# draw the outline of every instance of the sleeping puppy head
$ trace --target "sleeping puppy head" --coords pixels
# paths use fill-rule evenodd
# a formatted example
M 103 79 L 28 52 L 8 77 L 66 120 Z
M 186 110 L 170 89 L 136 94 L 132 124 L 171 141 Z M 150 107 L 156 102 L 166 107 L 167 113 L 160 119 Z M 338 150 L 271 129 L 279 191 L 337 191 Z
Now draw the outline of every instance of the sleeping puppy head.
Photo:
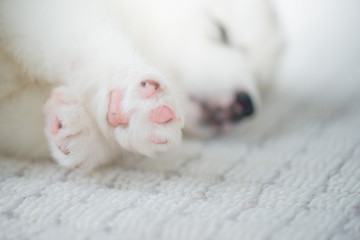
M 192 32 L 186 34 L 181 44 L 186 51 L 178 53 L 177 70 L 178 76 L 186 91 L 185 107 L 186 119 L 185 132 L 199 136 L 208 136 L 229 131 L 241 121 L 253 115 L 260 108 L 260 96 L 273 77 L 282 44 L 281 34 L 274 10 L 267 0 L 216 0 L 214 1 L 207 1 L 191 26 Z
M 278 58 L 278 53 L 281 46 L 281 35 L 274 11 L 269 0 L 156 0 L 152 1 L 138 0 L 118 2 L 127 5 L 118 9 L 124 10 L 118 15 L 123 18 L 124 30 L 148 60 L 171 78 L 175 79 L 179 86 L 177 89 L 182 92 L 185 115 L 185 132 L 199 136 L 208 136 L 227 131 L 243 120 L 257 112 L 260 104 L 260 92 L 268 83 L 273 74 Z

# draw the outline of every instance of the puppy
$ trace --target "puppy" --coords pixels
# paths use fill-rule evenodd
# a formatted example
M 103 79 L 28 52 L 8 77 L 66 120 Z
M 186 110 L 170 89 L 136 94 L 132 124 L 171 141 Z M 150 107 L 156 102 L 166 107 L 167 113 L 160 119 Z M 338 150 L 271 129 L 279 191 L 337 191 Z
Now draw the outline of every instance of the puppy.
M 185 132 L 198 136 L 209 136 L 229 130 L 241 120 L 257 111 L 260 100 L 260 92 L 267 86 L 275 68 L 282 42 L 281 32 L 269 0 L 106 0 L 1 0 L 0 5 L 0 153 L 37 158 L 49 156 L 49 152 L 60 165 L 71 168 L 75 167 L 92 168 L 116 158 L 122 151 L 127 150 L 150 156 L 159 151 L 164 151 L 181 142 L 183 127 Z

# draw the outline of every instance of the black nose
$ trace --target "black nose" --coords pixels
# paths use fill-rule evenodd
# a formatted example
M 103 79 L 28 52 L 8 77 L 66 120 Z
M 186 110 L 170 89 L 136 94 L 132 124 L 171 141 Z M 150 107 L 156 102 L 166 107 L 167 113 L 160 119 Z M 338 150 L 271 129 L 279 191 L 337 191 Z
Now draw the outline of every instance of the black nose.
M 245 117 L 250 116 L 254 111 L 253 103 L 249 95 L 243 92 L 235 93 L 232 103 L 227 107 L 222 106 L 222 107 L 218 106 L 215 104 L 209 104 L 205 101 L 201 101 L 200 103 L 202 107 L 204 117 L 203 119 L 203 123 L 221 128 L 226 125 L 228 125 L 231 123 L 236 123 Z
M 240 92 L 242 93 L 237 93 L 235 97 L 235 100 L 231 107 L 232 119 L 233 122 L 237 122 L 241 120 L 243 118 L 251 115 L 254 113 L 254 109 L 252 101 L 249 95 L 246 93 Z

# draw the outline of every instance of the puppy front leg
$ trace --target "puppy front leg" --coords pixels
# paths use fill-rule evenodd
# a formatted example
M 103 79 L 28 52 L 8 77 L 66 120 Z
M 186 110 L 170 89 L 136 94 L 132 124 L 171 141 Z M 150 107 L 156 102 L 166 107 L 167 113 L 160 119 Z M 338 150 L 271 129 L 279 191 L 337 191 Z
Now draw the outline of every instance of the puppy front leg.
M 83 166 L 91 168 L 114 158 L 123 148 L 150 156 L 155 152 L 165 150 L 181 141 L 181 130 L 184 120 L 176 89 L 171 81 L 166 78 L 143 59 L 137 53 L 121 32 L 121 27 L 103 1 L 33 0 L 24 4 L 20 1 L 5 1 L 1 3 L 1 17 L 5 18 L 7 25 L 0 26 L 4 33 L 5 50 L 15 57 L 19 65 L 26 69 L 31 78 L 57 86 L 45 106 L 46 124 L 45 131 L 48 138 L 52 154 L 60 164 L 69 167 Z

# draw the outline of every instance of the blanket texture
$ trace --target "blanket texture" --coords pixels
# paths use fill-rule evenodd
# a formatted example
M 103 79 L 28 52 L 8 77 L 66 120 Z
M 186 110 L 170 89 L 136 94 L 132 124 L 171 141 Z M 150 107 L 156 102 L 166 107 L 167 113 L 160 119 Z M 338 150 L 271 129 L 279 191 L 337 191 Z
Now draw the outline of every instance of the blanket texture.
M 262 109 L 252 121 L 245 121 L 234 133 L 207 141 L 186 138 L 182 147 L 153 159 L 147 159 L 129 154 L 112 165 L 103 167 L 91 173 L 84 173 L 59 167 L 52 160 L 0 158 L 0 239 L 103 239 L 167 239 L 230 239 L 254 240 L 258 239 L 341 240 L 360 239 L 360 106 L 360 52 L 357 46 L 360 41 L 360 30 L 354 26 L 360 22 L 360 3 L 353 0 L 314 0 L 294 1 L 277 1 L 288 41 L 277 84 L 269 95 L 265 97 Z

